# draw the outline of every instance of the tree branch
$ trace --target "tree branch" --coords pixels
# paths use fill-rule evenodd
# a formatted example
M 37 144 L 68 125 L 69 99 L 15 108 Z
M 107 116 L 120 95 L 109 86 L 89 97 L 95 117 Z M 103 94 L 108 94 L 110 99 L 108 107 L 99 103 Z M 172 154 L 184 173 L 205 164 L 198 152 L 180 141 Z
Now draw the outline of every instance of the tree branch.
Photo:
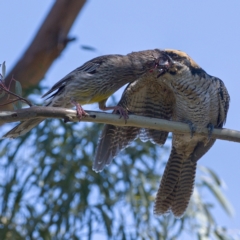
M 60 54 L 65 48 L 68 42 L 74 40 L 73 38 L 69 38 L 68 34 L 72 25 L 87 0 L 59 0 L 54 3 L 52 8 L 46 17 L 35 37 L 30 45 L 26 51 L 8 75 L 4 81 L 7 87 L 11 81 L 12 77 L 18 80 L 21 84 L 22 88 L 26 90 L 33 86 L 37 85 L 39 81 L 43 78 L 48 69 L 54 61 Z M 15 92 L 15 84 L 11 84 L 9 91 Z M 12 109 L 12 105 L 9 105 L 3 109 Z M 3 97 L 0 102 L 7 101 Z
M 140 116 L 134 115 L 129 115 L 129 118 L 125 124 L 125 119 L 120 119 L 119 115 L 108 113 L 92 111 L 85 111 L 90 115 L 82 118 L 81 122 L 90 122 L 103 123 L 115 125 L 120 126 L 131 126 L 143 128 L 148 128 L 170 132 L 179 133 L 190 134 L 190 130 L 188 124 L 160 119 Z M 43 120 L 49 118 L 53 118 L 64 119 L 64 121 L 78 122 L 79 120 L 76 114 L 76 110 L 62 108 L 50 107 L 41 107 L 36 106 L 28 108 L 14 111 L 4 111 L 0 112 L 0 124 L 21 121 L 37 118 L 42 118 Z M 212 134 L 212 138 L 231 141 L 240 142 L 240 131 L 233 130 L 229 129 L 219 129 L 215 128 Z M 193 133 L 203 136 L 208 136 L 208 129 L 206 128 L 199 132 Z

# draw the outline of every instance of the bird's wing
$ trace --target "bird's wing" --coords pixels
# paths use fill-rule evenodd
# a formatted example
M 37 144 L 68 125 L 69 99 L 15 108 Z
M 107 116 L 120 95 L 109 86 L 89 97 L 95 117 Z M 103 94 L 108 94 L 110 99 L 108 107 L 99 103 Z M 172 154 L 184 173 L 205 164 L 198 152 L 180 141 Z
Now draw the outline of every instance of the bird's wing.
M 105 166 L 107 166 L 111 163 L 113 159 L 118 153 L 129 145 L 133 140 L 137 138 L 140 129 L 135 127 L 120 127 L 112 125 L 106 124 L 104 127 L 100 137 L 99 140 L 96 152 L 93 166 L 93 170 L 97 172 L 99 172 L 103 170 Z
M 122 55 L 120 55 L 114 54 L 116 55 L 106 55 L 100 56 L 89 61 L 88 61 L 81 66 L 77 68 L 68 74 L 54 85 L 53 86 L 49 91 L 45 93 L 42 97 L 43 98 L 49 95 L 55 91 L 57 90 L 61 91 L 69 81 L 73 80 L 76 76 L 76 74 L 80 73 L 81 72 L 92 74 L 94 74 L 97 70 L 105 61 L 109 59 L 109 57 L 118 57 Z M 48 97 L 49 99 L 57 94 L 57 92 Z
M 229 107 L 230 97 L 226 88 L 223 82 L 219 78 L 213 77 L 209 75 L 213 82 L 213 84 L 217 84 L 216 85 L 218 96 L 218 107 L 219 105 L 218 114 L 218 118 L 217 125 L 213 127 L 219 127 L 221 128 L 226 121 L 227 115 L 227 114 Z M 217 139 L 210 139 L 207 144 L 203 143 L 204 142 L 199 142 L 196 146 L 192 155 L 191 160 L 192 162 L 196 162 L 197 161 L 212 147 L 216 140 Z
M 141 78 L 127 86 L 118 105 L 126 109 L 130 113 L 138 115 L 157 118 L 170 119 L 172 116 L 172 108 L 174 99 L 171 96 L 168 89 L 160 84 L 156 80 L 156 76 L 150 74 L 146 74 Z M 139 137 L 144 141 L 150 140 L 155 143 L 160 144 L 164 144 L 168 135 L 168 132 L 160 131 L 152 129 L 142 129 L 134 127 L 122 127 L 110 125 L 105 125 L 99 140 L 94 162 L 93 169 L 98 172 L 111 163 L 112 159 L 122 150 L 128 146 L 133 140 Z
M 216 82 L 218 91 L 219 101 L 219 111 L 218 122 L 218 126 L 216 127 L 222 127 L 223 125 L 226 121 L 228 111 L 229 107 L 230 97 L 226 88 L 222 80 L 219 79 L 215 77 L 212 77 L 215 82 Z

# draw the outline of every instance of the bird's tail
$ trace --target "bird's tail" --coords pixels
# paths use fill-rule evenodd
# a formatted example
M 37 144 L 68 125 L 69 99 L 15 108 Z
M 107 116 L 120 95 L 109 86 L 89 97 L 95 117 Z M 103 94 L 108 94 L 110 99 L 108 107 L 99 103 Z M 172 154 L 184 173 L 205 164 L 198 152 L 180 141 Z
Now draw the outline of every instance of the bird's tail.
M 136 127 L 126 126 L 128 127 L 123 127 L 106 124 L 104 127 L 99 140 L 97 148 L 93 165 L 93 170 L 97 172 L 101 171 L 112 162 L 113 158 L 121 151 L 131 144 L 130 143 L 138 137 L 143 141 L 147 141 L 150 140 L 154 143 L 161 145 L 165 143 L 168 133 L 162 131 L 151 129 L 141 129 Z
M 39 119 L 34 119 L 21 122 L 21 123 L 5 134 L 2 138 L 16 138 L 27 133 L 28 132 L 33 128 L 42 122 L 44 120 L 37 118 Z
M 195 177 L 196 167 L 196 162 L 193 162 L 189 159 L 184 159 L 184 157 L 176 152 L 175 148 L 173 148 L 162 178 L 155 202 L 154 212 L 158 215 L 166 214 L 172 211 L 175 217 L 181 217 L 184 213 L 187 207 L 190 200 L 191 195 L 192 195 Z
M 94 171 L 99 172 L 103 170 L 105 166 L 107 166 L 111 163 L 113 159 L 119 152 L 125 148 L 137 137 L 139 130 L 139 128 L 133 127 L 120 127 L 112 125 L 106 124 L 104 127 L 100 137 L 99 140 L 94 161 L 93 168 Z

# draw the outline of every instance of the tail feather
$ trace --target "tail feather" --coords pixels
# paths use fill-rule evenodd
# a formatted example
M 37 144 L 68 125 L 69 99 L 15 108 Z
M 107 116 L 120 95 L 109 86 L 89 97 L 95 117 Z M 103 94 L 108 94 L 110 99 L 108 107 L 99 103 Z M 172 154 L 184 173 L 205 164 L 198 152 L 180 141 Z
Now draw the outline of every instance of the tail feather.
M 176 191 L 176 195 L 172 206 L 172 210 L 173 214 L 177 217 L 181 217 L 184 213 L 189 203 L 193 190 L 195 177 L 196 167 L 196 162 L 193 162 L 189 160 L 183 162 L 183 166 L 179 181 L 178 182 L 176 188 L 175 186 Z
M 134 113 L 136 115 L 158 118 L 171 119 L 173 110 L 172 103 L 174 100 L 168 89 L 160 84 L 156 82 L 155 75 L 149 74 L 128 85 L 123 94 L 121 99 L 118 104 L 130 113 Z M 132 141 L 138 137 L 143 141 L 151 140 L 152 142 L 160 145 L 164 144 L 168 136 L 168 132 L 151 129 L 143 129 L 132 127 L 118 127 L 106 124 L 99 140 L 94 162 L 93 169 L 98 172 L 111 163 L 112 159 L 122 150 L 129 145 Z
M 103 170 L 105 166 L 107 166 L 111 163 L 113 159 L 119 152 L 125 148 L 137 137 L 140 130 L 139 128 L 133 127 L 119 127 L 106 124 L 108 125 L 105 125 L 100 137 L 94 160 L 93 169 L 94 171 L 99 172 Z
M 22 122 L 11 130 L 5 134 L 2 138 L 16 138 L 25 134 L 31 130 L 33 128 L 39 124 L 44 120 L 40 119 L 31 119 L 33 120 L 29 120 Z
M 175 148 L 173 148 L 165 170 L 161 181 L 160 188 L 159 188 L 155 202 L 155 206 L 154 210 L 155 214 L 159 215 L 166 214 L 171 210 L 176 217 L 181 217 L 184 213 L 188 205 L 193 190 L 195 175 L 196 167 L 196 163 L 189 160 L 184 159 L 182 155 L 180 155 L 176 152 Z
M 150 140 L 152 143 L 162 145 L 165 143 L 168 136 L 168 132 L 161 131 L 153 129 L 141 129 L 140 134 L 139 136 L 142 141 L 145 142 Z

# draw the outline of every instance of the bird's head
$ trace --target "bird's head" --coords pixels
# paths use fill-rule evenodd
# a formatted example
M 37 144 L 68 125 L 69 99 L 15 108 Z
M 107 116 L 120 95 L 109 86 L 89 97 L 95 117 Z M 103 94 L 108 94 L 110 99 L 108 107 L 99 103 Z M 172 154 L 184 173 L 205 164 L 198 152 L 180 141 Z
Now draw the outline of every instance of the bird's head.
M 185 70 L 190 71 L 193 75 L 203 73 L 204 71 L 191 57 L 184 52 L 177 50 L 170 49 L 166 49 L 162 51 L 162 55 L 158 60 L 158 66 L 157 66 L 159 71 L 158 78 L 166 73 L 173 75 L 174 75 L 178 74 Z

